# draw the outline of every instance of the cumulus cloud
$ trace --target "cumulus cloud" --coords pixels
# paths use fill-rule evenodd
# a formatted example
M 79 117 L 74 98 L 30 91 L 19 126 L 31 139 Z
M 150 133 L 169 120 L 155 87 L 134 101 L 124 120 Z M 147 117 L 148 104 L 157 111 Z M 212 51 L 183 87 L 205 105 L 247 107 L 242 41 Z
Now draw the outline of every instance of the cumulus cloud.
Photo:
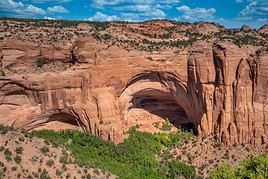
M 140 17 L 140 15 L 136 13 L 122 12 L 124 13 L 120 13 L 120 19 L 126 21 L 136 22 L 141 20 Z
M 149 4 L 153 2 L 153 0 L 94 0 L 92 4 L 93 6 L 97 7 L 110 6 L 117 5 L 123 3 L 128 3 L 143 4 Z
M 170 9 L 173 7 L 171 5 L 165 4 L 156 4 L 156 6 L 154 7 L 161 9 Z
M 134 12 L 132 11 L 136 12 L 134 11 L 141 12 L 145 12 L 151 10 L 151 6 L 149 5 L 129 5 L 127 6 L 116 7 L 112 9 L 114 10 L 119 11 L 125 11 Z
M 72 1 L 73 0 L 25 0 L 23 1 L 28 1 L 34 3 L 45 3 L 49 2 L 56 3 L 64 3 Z
M 130 18 L 135 21 L 138 21 L 142 19 L 160 19 L 165 17 L 166 15 L 167 14 L 163 11 L 155 7 L 148 4 L 143 4 L 145 5 L 129 5 L 118 7 L 112 7 L 113 11 L 117 11 L 120 17 L 120 19 L 125 20 L 129 20 Z M 130 16 L 132 15 L 133 17 Z M 127 18 L 126 16 L 127 14 Z
M 48 7 L 47 10 L 45 10 L 33 4 L 27 4 L 25 3 L 30 1 L 28 0 L 23 0 L 19 1 L 11 0 L 0 0 L 0 15 L 10 15 L 14 17 L 19 17 L 26 18 L 35 17 L 42 16 L 40 17 L 47 15 L 48 13 L 52 14 L 53 13 L 66 13 L 69 11 L 66 9 L 62 6 L 56 6 Z M 46 0 L 40 0 L 43 1 L 48 1 Z M 61 1 L 65 1 L 67 0 L 63 0 Z
M 93 0 L 92 4 L 91 4 L 94 8 L 98 8 L 102 9 L 101 12 L 105 12 L 105 10 L 109 10 L 112 9 L 112 12 L 116 14 L 121 20 L 130 21 L 128 20 L 135 21 L 139 21 L 151 19 L 162 19 L 166 17 L 167 15 L 164 10 L 170 9 L 180 2 L 180 0 Z
M 182 16 L 181 16 L 177 19 L 181 20 L 194 21 L 205 20 L 209 20 L 214 19 L 214 15 L 216 11 L 216 9 L 214 8 L 207 8 L 209 9 L 197 7 L 195 8 L 191 8 L 188 6 L 184 6 L 186 5 L 175 8 L 182 13 Z
M 179 0 L 93 0 L 92 6 L 93 5 L 95 7 L 100 8 L 104 6 L 112 6 L 129 3 L 132 4 L 141 5 L 145 4 L 154 5 L 160 5 L 173 4 L 173 5 L 178 3 L 181 1 Z
M 162 11 L 158 9 L 154 9 L 154 11 L 148 12 L 147 13 L 148 16 L 152 16 L 154 19 L 154 17 L 157 18 L 162 18 L 166 16 L 166 14 Z
M 47 13 L 42 9 L 38 7 L 32 5 L 28 5 L 24 11 L 27 12 L 34 14 L 38 14 L 43 15 Z
M 244 2 L 244 0 L 235 0 L 236 3 L 240 3 Z
M 115 15 L 108 16 L 110 15 L 108 15 L 104 14 L 100 12 L 95 12 L 97 13 L 93 16 L 87 19 L 84 20 L 95 21 L 117 21 L 121 19 L 117 16 Z
M 266 16 L 267 18 L 268 14 L 268 1 L 266 0 L 247 0 L 248 4 L 245 8 L 241 10 L 240 15 L 241 16 Z
M 1 0 L 0 3 L 0 7 L 6 7 L 7 9 L 16 8 L 23 8 L 24 6 L 24 4 L 23 3 L 19 1 L 20 2 L 16 2 L 12 0 Z
M 259 22 L 261 22 L 268 23 L 268 18 L 260 18 L 256 20 Z
M 47 11 L 51 13 L 68 13 L 69 11 L 62 6 L 54 6 L 52 7 L 48 7 Z
M 31 17 L 37 15 L 45 15 L 46 13 L 46 11 L 41 8 L 35 6 L 31 4 L 25 4 L 21 1 L 5 0 L 1 0 L 0 3 L 0 15 L 2 11 L 3 14 L 11 14 L 15 17 Z
M 45 16 L 44 19 L 49 20 L 55 20 L 57 19 L 53 17 Z

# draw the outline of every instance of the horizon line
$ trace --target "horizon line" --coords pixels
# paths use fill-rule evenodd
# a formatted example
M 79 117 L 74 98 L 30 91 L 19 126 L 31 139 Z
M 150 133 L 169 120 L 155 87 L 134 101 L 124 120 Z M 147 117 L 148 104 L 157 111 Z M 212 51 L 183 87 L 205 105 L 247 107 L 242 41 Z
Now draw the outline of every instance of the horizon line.
M 68 21 L 84 23 L 83 22 L 89 23 L 87 22 L 96 23 L 134 23 L 132 24 L 139 23 L 143 23 L 153 21 L 167 21 L 179 23 L 184 24 L 182 23 L 189 24 L 208 23 L 223 27 L 226 29 L 240 29 L 244 26 L 248 26 L 252 28 L 253 30 L 256 29 L 260 29 L 268 24 L 264 24 L 258 28 L 254 28 L 251 26 L 247 24 L 245 24 L 239 27 L 227 27 L 217 22 L 209 21 L 197 21 L 193 22 L 185 21 L 180 21 L 172 19 L 150 19 L 142 21 L 127 21 L 123 20 L 107 21 L 92 21 L 88 20 L 70 19 L 56 19 L 38 18 L 30 18 L 16 17 L 0 16 L 0 20 L 4 20 L 4 19 L 8 20 L 12 20 L 31 21 L 42 21 L 40 20 L 49 21 Z

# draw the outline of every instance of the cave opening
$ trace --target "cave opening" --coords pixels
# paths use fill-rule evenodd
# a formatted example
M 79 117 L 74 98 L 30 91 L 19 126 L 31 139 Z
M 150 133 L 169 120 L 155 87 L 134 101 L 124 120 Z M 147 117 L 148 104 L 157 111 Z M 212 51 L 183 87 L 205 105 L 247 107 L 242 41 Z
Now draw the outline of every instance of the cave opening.
M 55 114 L 50 117 L 50 120 L 53 121 L 57 121 L 63 123 L 64 123 L 75 126 L 79 126 L 77 121 L 74 117 L 69 114 L 65 113 L 57 113 L 59 114 Z
M 162 121 L 162 123 L 167 121 L 175 130 L 180 129 L 187 131 L 192 131 L 195 135 L 197 132 L 196 127 L 189 119 L 184 109 L 179 104 L 174 97 L 174 96 L 169 93 L 158 90 L 152 89 L 144 89 L 133 94 L 130 104 L 128 118 L 130 119 L 136 116 L 136 122 L 141 121 L 141 124 L 146 126 L 155 124 Z
M 49 116 L 47 121 L 33 129 L 35 130 L 39 130 L 48 129 L 56 131 L 67 130 L 79 130 L 81 129 L 78 122 L 75 118 L 75 117 L 67 113 L 61 112 L 60 113 L 56 113 Z

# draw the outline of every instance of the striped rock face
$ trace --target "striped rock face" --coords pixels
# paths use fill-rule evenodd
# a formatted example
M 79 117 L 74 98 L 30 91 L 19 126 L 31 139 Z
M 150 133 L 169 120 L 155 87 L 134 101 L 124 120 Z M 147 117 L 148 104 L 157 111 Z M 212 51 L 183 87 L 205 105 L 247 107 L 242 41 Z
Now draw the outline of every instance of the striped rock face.
M 139 130 L 150 132 L 159 132 L 162 124 L 167 120 L 171 125 L 171 130 L 182 128 L 193 131 L 197 136 L 213 135 L 227 145 L 249 143 L 253 145 L 263 145 L 268 143 L 268 49 L 263 47 L 247 46 L 239 47 L 229 41 L 221 42 L 214 39 L 207 41 L 200 40 L 187 47 L 152 51 L 143 51 L 139 49 L 129 48 L 118 43 L 109 43 L 97 40 L 90 35 L 79 38 L 67 44 L 40 45 L 36 43 L 11 39 L 4 40 L 0 45 L 1 68 L 0 79 L 0 123 L 18 128 L 24 128 L 28 130 L 39 130 L 44 129 L 61 130 L 70 129 L 87 131 L 104 139 L 119 143 L 126 137 L 126 133 L 131 127 L 139 125 Z

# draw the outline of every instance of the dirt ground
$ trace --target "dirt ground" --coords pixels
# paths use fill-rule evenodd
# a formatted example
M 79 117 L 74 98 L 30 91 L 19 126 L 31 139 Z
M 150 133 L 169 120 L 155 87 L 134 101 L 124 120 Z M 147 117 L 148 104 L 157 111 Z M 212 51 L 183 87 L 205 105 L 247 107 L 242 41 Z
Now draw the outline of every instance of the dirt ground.
M 21 133 L 13 131 L 9 131 L 8 133 L 4 134 L 0 134 L 0 179 L 31 178 L 51 179 L 58 178 L 63 178 L 78 179 L 83 178 L 87 179 L 91 178 L 102 179 L 112 179 L 117 177 L 109 173 L 101 171 L 102 170 L 92 168 L 80 167 L 76 164 L 73 163 L 73 158 L 68 151 L 62 148 L 58 147 L 58 148 L 46 143 L 43 139 L 25 137 L 25 135 Z
M 225 146 L 221 143 L 217 141 L 212 137 L 208 137 L 202 140 L 195 139 L 186 144 L 178 146 L 169 152 L 175 158 L 177 157 L 186 162 L 195 166 L 197 176 L 201 176 L 203 178 L 207 178 L 209 173 L 211 169 L 225 163 L 229 163 L 235 166 L 247 159 L 251 156 L 260 155 L 258 154 L 268 153 L 268 148 L 262 147 L 257 148 L 249 145 L 241 145 Z

